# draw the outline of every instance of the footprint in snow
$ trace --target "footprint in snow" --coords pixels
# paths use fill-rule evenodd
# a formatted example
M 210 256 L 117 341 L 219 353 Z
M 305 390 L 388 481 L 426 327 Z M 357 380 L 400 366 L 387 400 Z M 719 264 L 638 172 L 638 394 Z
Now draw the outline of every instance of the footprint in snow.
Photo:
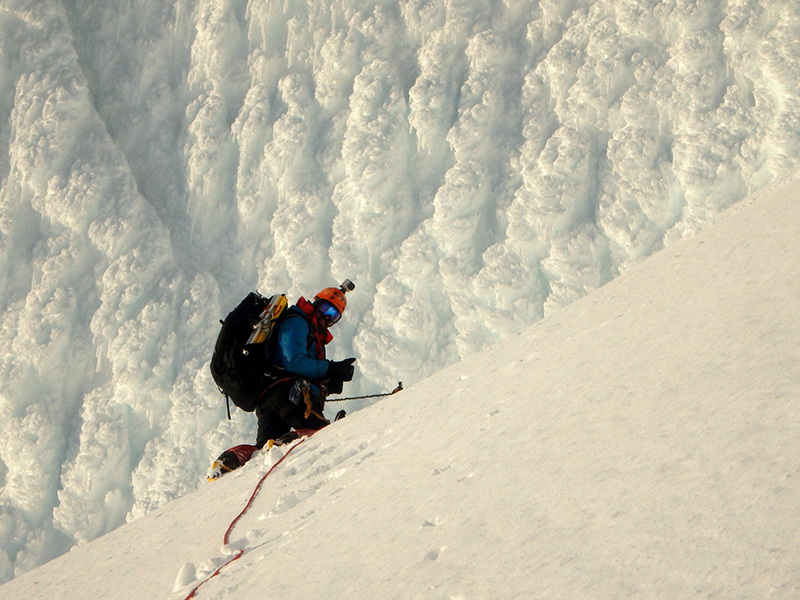
M 437 560 L 442 552 L 445 550 L 445 547 L 440 547 L 442 548 L 432 550 L 427 553 L 424 558 L 426 562 L 432 562 Z

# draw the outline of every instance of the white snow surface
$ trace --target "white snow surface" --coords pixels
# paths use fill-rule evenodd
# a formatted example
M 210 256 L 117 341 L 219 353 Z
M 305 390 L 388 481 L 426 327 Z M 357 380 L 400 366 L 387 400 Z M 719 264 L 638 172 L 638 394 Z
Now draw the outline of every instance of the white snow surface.
M 644 258 L 698 232 L 745 196 L 794 171 L 800 161 L 800 9 L 797 0 L 407 0 L 127 0 L 0 0 L 0 583 L 197 489 L 211 458 L 235 443 L 254 441 L 254 418 L 239 411 L 230 422 L 207 368 L 219 320 L 250 290 L 287 291 L 293 300 L 350 277 L 358 284 L 331 348 L 331 358 L 358 357 L 358 374 L 348 393 L 363 394 L 413 384 L 549 316 L 538 332 L 560 324 L 559 310 L 626 272 Z M 305 454 L 325 465 L 352 451 L 351 464 L 392 440 L 385 431 L 418 393 L 437 407 L 442 395 L 414 391 L 386 403 L 384 424 L 371 426 L 375 440 L 354 432 L 366 403 L 350 403 L 351 419 L 315 439 Z M 581 368 L 605 370 L 603 385 L 625 386 L 626 366 L 609 361 L 628 334 L 620 331 Z M 682 340 L 655 333 L 663 346 L 645 357 L 680 373 Z M 557 406 L 548 427 L 557 428 L 594 399 L 578 395 Z M 575 374 L 553 364 L 548 393 L 575 386 Z M 398 446 L 451 444 L 427 439 L 417 427 Z M 756 310 L 764 290 L 754 289 L 740 310 Z M 665 313 L 682 315 L 684 298 L 671 296 Z M 773 227 L 785 227 L 789 206 L 771 215 Z M 784 261 L 792 247 L 777 249 L 771 261 Z M 710 289 L 726 302 L 731 291 L 721 285 Z M 474 457 L 454 456 L 466 473 Z M 442 480 L 458 489 L 458 482 L 455 469 Z M 621 465 L 621 491 L 633 475 Z M 529 428 L 514 435 L 554 435 Z M 683 324 L 664 320 L 665 332 Z M 623 313 L 647 306 L 619 306 Z
M 223 548 L 223 535 L 262 477 L 285 452 L 284 447 L 264 451 L 238 470 L 0 587 L 2 598 L 93 600 L 105 598 L 181 599 L 237 551 L 245 553 L 198 589 L 197 599 L 320 598 L 528 599 L 533 598 L 800 598 L 800 462 L 800 346 L 800 246 L 800 177 L 738 205 L 694 238 L 681 241 L 588 296 L 531 327 L 319 432 L 292 451 L 271 473 Z

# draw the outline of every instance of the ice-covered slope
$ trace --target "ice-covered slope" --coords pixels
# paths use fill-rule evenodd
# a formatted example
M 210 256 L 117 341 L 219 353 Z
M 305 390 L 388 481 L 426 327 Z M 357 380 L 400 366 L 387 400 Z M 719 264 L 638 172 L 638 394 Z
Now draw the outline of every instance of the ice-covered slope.
M 224 532 L 278 452 L 260 456 L 238 471 L 0 587 L 2 598 L 59 598 L 68 600 L 180 598 L 238 548 L 246 553 L 199 589 L 199 599 L 316 598 L 760 598 L 795 599 L 800 593 L 798 522 L 800 518 L 800 413 L 797 404 L 800 382 L 800 276 L 800 179 L 739 205 L 697 237 L 676 244 L 610 284 L 522 332 L 318 433 L 278 466 L 232 533 L 230 547 L 220 549 Z
M 800 155 L 800 4 L 795 0 L 676 1 L 672 0 L 157 0 L 0 0 L 0 582 L 193 490 L 210 457 L 235 442 L 253 441 L 253 420 L 240 415 L 230 423 L 206 368 L 219 319 L 252 288 L 306 295 L 349 276 L 359 284 L 332 348 L 333 358 L 359 356 L 355 394 L 417 381 L 552 312 L 612 279 L 649 254 L 701 228 L 722 210 L 799 164 Z

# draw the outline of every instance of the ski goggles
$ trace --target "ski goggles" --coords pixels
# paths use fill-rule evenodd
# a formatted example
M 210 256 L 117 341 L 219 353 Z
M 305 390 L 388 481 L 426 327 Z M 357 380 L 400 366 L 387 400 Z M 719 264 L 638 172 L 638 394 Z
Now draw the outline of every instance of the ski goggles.
M 331 325 L 339 321 L 342 315 L 341 311 L 329 301 L 323 300 L 318 300 L 315 309 L 318 315 Z

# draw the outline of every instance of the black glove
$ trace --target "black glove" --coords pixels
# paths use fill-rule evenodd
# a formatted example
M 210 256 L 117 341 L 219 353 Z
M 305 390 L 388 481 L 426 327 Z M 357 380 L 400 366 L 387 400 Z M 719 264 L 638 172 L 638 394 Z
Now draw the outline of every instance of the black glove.
M 354 374 L 354 366 L 355 358 L 349 358 L 342 361 L 329 361 L 327 376 L 331 383 L 337 382 L 341 383 L 351 381 Z

